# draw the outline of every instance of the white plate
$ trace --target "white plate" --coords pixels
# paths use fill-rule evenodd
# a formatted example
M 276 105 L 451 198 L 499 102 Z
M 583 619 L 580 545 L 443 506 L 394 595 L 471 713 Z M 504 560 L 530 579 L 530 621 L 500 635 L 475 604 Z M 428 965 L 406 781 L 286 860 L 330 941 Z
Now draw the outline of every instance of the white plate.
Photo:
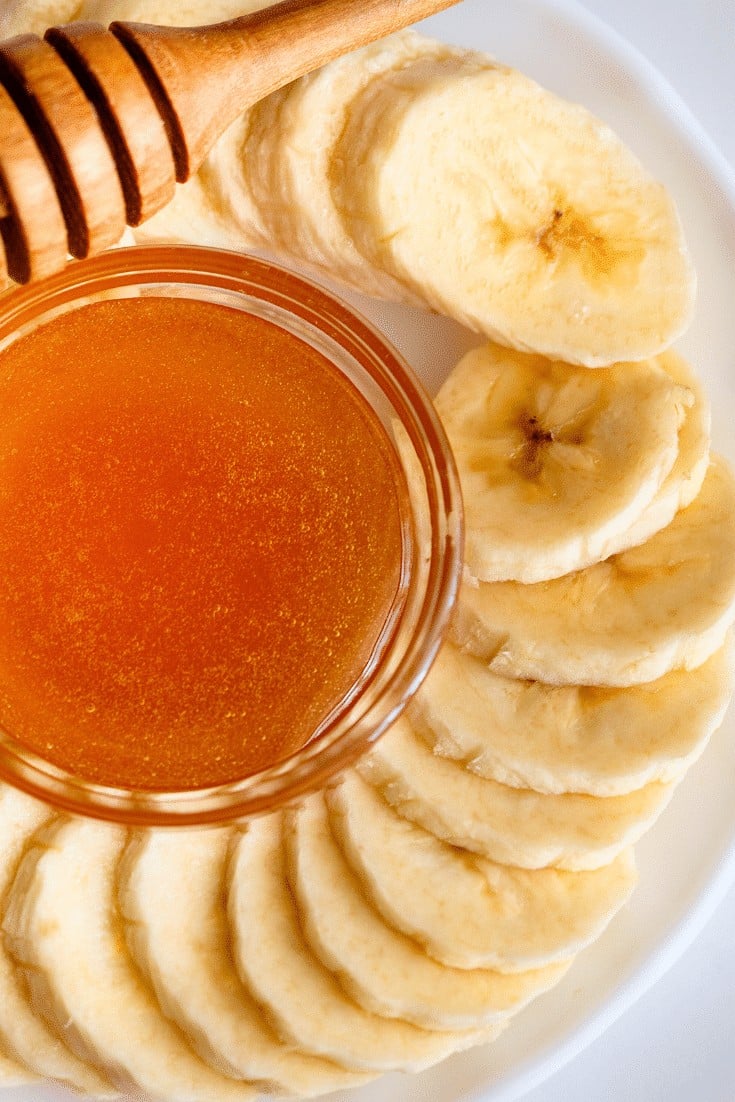
M 735 759 L 735 716 L 730 716 L 701 762 L 691 772 L 660 821 L 637 848 L 641 879 L 631 904 L 600 940 L 579 959 L 562 985 L 530 1006 L 495 1045 L 453 1058 L 433 1070 L 414 1077 L 387 1076 L 371 1087 L 331 1098 L 340 1102 L 506 1102 L 543 1081 L 592 1041 L 669 968 L 694 937 L 735 876 L 735 810 L 731 781 Z M 448 41 L 485 50 L 520 69 L 554 91 L 587 106 L 616 129 L 652 171 L 665 182 L 677 200 L 699 274 L 699 303 L 694 325 L 678 345 L 699 369 L 713 400 L 715 446 L 735 462 L 735 441 L 729 424 L 735 411 L 735 374 L 732 370 L 735 324 L 735 184 L 726 165 L 676 95 L 639 54 L 572 0 L 464 0 L 464 4 L 425 23 L 422 29 Z M 433 391 L 463 349 L 476 340 L 451 323 L 393 306 L 379 306 L 357 296 L 348 296 L 391 336 Z M 5 1102 L 66 1102 L 75 1096 L 54 1088 L 30 1087 L 3 1092 Z

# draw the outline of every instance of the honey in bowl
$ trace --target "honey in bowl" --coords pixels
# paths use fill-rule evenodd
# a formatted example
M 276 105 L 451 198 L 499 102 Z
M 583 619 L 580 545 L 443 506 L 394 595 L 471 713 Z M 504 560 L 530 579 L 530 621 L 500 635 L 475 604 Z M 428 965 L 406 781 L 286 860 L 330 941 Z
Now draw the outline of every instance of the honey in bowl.
M 153 296 L 94 302 L 56 317 L 10 343 L 0 357 L 0 729 L 44 760 L 92 783 L 132 789 L 183 790 L 221 785 L 261 770 L 299 750 L 355 683 L 371 659 L 399 593 L 404 559 L 398 468 L 383 426 L 359 391 L 319 350 L 265 318 L 211 302 Z

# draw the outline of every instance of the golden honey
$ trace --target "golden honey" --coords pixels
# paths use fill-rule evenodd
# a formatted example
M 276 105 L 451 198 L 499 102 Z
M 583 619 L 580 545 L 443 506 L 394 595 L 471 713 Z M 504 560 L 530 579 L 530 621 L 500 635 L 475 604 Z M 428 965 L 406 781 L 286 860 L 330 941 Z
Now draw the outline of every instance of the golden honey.
M 0 355 L 0 727 L 21 744 L 72 775 L 98 783 L 137 789 L 188 789 L 219 785 L 260 770 L 299 749 L 355 682 L 372 654 L 401 584 L 402 537 L 396 465 L 382 425 L 355 386 L 320 351 L 266 319 L 210 302 L 153 296 L 96 302 L 57 317 L 18 339 Z

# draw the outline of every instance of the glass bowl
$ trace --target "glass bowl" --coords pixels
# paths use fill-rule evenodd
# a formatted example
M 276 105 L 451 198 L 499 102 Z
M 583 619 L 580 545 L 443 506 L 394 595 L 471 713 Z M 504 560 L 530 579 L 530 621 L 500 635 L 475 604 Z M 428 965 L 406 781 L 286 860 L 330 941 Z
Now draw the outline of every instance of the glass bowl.
M 355 684 L 300 750 L 262 771 L 222 785 L 178 791 L 110 787 L 67 773 L 0 730 L 0 777 L 64 810 L 133 825 L 190 825 L 230 821 L 275 809 L 323 785 L 328 779 L 355 761 L 395 720 L 422 682 L 444 637 L 457 592 L 462 563 L 462 514 L 460 489 L 451 451 L 429 397 L 406 363 L 375 328 L 337 298 L 310 281 L 264 259 L 193 246 L 151 246 L 113 251 L 88 261 L 70 263 L 63 272 L 0 298 L 0 352 L 15 340 L 61 314 L 103 299 L 137 296 L 185 297 L 239 309 L 274 322 L 321 352 L 356 385 L 382 423 L 394 452 L 403 486 L 403 555 L 401 584 L 378 645 Z

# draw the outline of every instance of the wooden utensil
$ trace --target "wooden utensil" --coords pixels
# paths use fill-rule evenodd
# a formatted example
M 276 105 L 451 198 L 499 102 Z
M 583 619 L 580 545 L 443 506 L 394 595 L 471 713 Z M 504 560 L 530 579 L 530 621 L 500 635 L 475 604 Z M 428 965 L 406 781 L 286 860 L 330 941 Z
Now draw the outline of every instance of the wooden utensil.
M 225 128 L 244 110 L 273 91 L 333 59 L 456 3 L 460 0 L 289 0 L 237 19 L 198 28 L 174 28 L 115 22 L 107 29 L 91 22 L 51 28 L 43 38 L 25 34 L 0 43 L 0 229 L 9 277 L 21 284 L 58 270 L 68 258 L 89 256 L 118 241 L 126 225 L 137 226 L 171 200 L 176 182 L 189 179 Z

